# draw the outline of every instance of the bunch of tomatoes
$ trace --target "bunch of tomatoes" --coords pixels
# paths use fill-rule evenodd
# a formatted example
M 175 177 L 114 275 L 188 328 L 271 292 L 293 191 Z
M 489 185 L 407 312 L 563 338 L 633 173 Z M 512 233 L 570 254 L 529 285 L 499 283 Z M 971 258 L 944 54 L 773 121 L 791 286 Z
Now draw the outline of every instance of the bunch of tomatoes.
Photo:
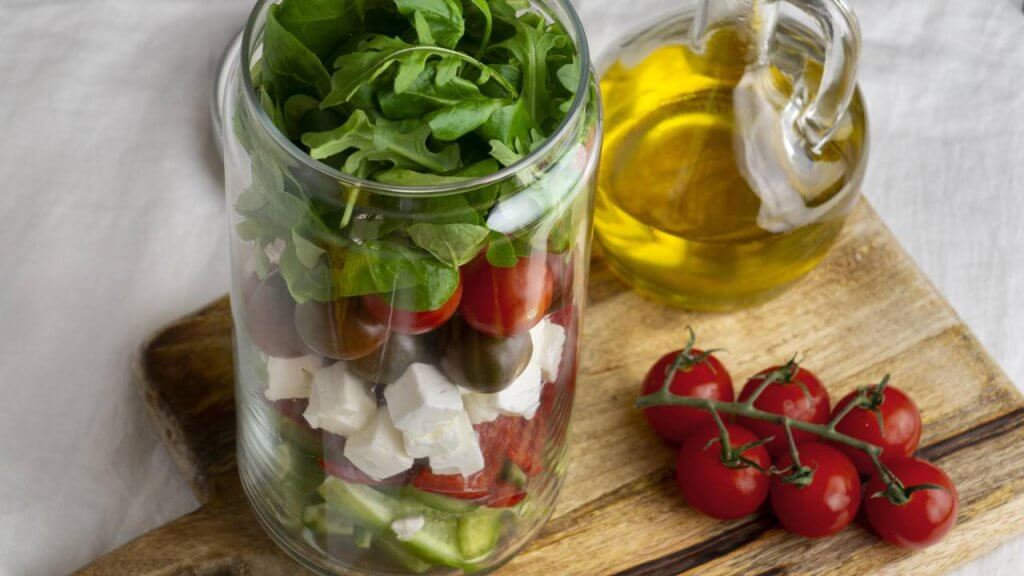
M 863 506 L 868 524 L 884 540 L 896 546 L 915 549 L 927 547 L 941 540 L 955 524 L 958 508 L 958 491 L 943 469 L 913 456 L 921 437 L 921 415 L 909 395 L 883 382 L 851 392 L 832 407 L 827 389 L 811 371 L 793 361 L 766 369 L 749 378 L 735 401 L 731 375 L 713 352 L 693 348 L 693 334 L 687 348 L 664 355 L 649 371 L 643 385 L 643 396 L 659 393 L 666 384 L 670 396 L 700 399 L 691 406 L 656 404 L 644 409 L 645 417 L 658 435 L 679 447 L 676 476 L 682 495 L 692 507 L 709 516 L 727 521 L 758 512 L 769 498 L 772 511 L 783 527 L 802 536 L 816 538 L 835 534 L 851 523 Z M 758 418 L 770 413 L 817 425 L 803 430 Z M 882 449 L 875 460 L 864 448 L 865 443 Z M 720 415 L 737 414 L 733 420 Z

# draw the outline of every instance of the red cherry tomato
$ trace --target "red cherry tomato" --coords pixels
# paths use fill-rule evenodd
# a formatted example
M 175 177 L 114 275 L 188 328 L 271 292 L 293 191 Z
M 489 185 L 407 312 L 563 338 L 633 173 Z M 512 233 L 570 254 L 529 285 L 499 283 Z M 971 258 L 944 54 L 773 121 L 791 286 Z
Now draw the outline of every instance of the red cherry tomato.
M 790 418 L 818 424 L 828 423 L 830 402 L 828 392 L 817 377 L 808 370 L 791 362 L 784 366 L 770 368 L 759 373 L 747 381 L 740 394 L 739 401 L 746 401 L 771 373 L 778 373 L 780 380 L 769 384 L 754 403 L 755 407 L 761 410 L 784 415 Z M 748 428 L 760 437 L 775 437 L 766 446 L 774 459 L 787 452 L 789 446 L 782 426 L 748 418 L 739 418 L 739 423 Z M 798 444 L 815 438 L 813 434 L 793 429 L 793 436 Z
M 434 474 L 428 466 L 424 466 L 414 472 L 412 483 L 415 487 L 425 491 L 443 494 L 457 499 L 475 500 L 485 498 L 490 492 L 501 472 L 511 443 L 518 437 L 522 419 L 504 416 L 492 422 L 475 425 L 484 459 L 484 469 L 466 478 L 460 474 Z
M 836 428 L 839 432 L 881 447 L 883 451 L 881 455 L 882 462 L 887 462 L 910 456 L 917 449 L 921 436 L 922 423 L 919 411 L 913 401 L 901 390 L 891 387 L 885 387 L 878 399 L 879 404 L 872 410 L 861 407 L 855 408 L 840 420 Z M 875 471 L 871 460 L 864 452 L 845 445 L 835 445 L 848 456 L 861 474 L 871 474 Z M 857 398 L 857 392 L 851 392 L 838 403 L 832 413 L 832 418 Z M 883 428 L 879 428 L 878 414 L 882 418 Z
M 868 522 L 877 534 L 887 542 L 900 547 L 912 549 L 920 549 L 938 543 L 955 525 L 958 509 L 958 494 L 954 484 L 943 470 L 932 464 L 915 458 L 902 458 L 887 464 L 891 472 L 907 487 L 924 484 L 934 484 L 945 489 L 925 489 L 913 491 L 904 504 L 894 504 L 884 497 L 871 497 L 877 493 L 885 490 L 885 485 L 876 474 L 868 483 L 865 492 L 867 498 L 865 503 Z
M 704 351 L 690 348 L 683 362 L 675 372 L 669 390 L 676 395 L 730 402 L 734 400 L 734 394 L 731 376 L 719 360 L 713 355 L 709 355 L 702 359 Z M 689 433 L 714 422 L 711 416 L 706 410 L 679 406 L 659 406 L 644 409 L 644 416 L 657 434 L 666 440 L 675 443 L 682 443 Z M 677 350 L 669 353 L 660 358 L 649 371 L 643 383 L 643 395 L 650 394 L 661 388 L 668 373 L 678 356 L 686 350 Z
M 861 487 L 856 468 L 844 454 L 831 446 L 813 442 L 799 445 L 800 463 L 814 471 L 810 485 L 802 486 L 783 482 L 784 475 L 773 477 L 771 492 L 771 504 L 776 517 L 784 527 L 794 533 L 813 538 L 828 536 L 837 533 L 848 525 L 855 517 L 861 501 Z M 787 453 L 775 464 L 778 469 L 785 469 L 793 464 L 791 456 Z
M 676 470 L 676 479 L 685 500 L 694 508 L 711 517 L 724 520 L 735 519 L 754 513 L 761 507 L 769 494 L 770 478 L 768 474 L 752 466 L 743 464 L 727 465 L 721 461 L 721 446 L 718 442 L 708 445 L 710 439 L 719 437 L 718 427 L 713 424 L 699 429 L 688 436 L 679 452 Z M 758 439 L 753 433 L 737 425 L 727 424 L 726 428 L 729 434 L 730 444 L 734 449 Z M 765 469 L 771 466 L 769 454 L 762 445 L 744 451 L 742 455 Z
M 418 311 L 403 310 L 401 300 L 395 301 L 393 295 L 382 296 L 377 294 L 363 296 L 363 305 L 368 317 L 376 323 L 384 326 L 395 332 L 411 335 L 423 334 L 439 327 L 449 320 L 458 308 L 462 293 L 462 285 L 460 281 L 450 298 L 439 308 L 434 310 Z
M 321 355 L 340 360 L 353 360 L 370 354 L 382 346 L 387 334 L 386 327 L 367 318 L 358 298 L 345 298 L 326 303 L 309 301 L 297 306 L 295 313 L 295 325 L 302 339 L 308 347 Z
M 507 337 L 527 331 L 539 322 L 547 312 L 552 296 L 552 274 L 548 268 L 546 254 L 519 258 L 514 266 L 507 268 L 493 267 L 483 254 L 461 269 L 463 292 L 461 303 L 459 308 L 468 324 L 478 331 L 497 337 Z

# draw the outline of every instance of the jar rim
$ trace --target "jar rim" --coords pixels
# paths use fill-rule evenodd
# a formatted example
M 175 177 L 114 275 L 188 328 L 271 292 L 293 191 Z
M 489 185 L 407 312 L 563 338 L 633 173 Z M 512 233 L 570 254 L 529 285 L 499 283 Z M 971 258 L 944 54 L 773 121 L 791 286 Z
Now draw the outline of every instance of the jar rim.
M 369 191 L 394 195 L 444 195 L 468 191 L 500 182 L 535 165 L 550 154 L 567 135 L 583 114 L 588 97 L 591 74 L 589 46 L 582 22 L 570 0 L 552 0 L 564 13 L 568 22 L 558 22 L 572 31 L 570 35 L 577 49 L 577 54 L 582 70 L 567 113 L 551 134 L 538 147 L 516 162 L 490 174 L 461 182 L 424 186 L 388 185 L 348 174 L 312 158 L 289 139 L 277 128 L 260 103 L 252 77 L 252 45 L 258 17 L 276 0 L 257 0 L 246 23 L 241 37 L 240 56 L 242 90 L 250 111 L 275 143 L 289 155 L 307 167 L 350 187 Z

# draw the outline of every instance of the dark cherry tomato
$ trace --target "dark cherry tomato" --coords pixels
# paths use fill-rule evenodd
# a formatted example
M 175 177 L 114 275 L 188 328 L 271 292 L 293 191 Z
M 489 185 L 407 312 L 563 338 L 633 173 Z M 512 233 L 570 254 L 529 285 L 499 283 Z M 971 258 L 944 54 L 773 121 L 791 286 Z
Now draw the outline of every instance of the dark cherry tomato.
M 383 345 L 387 331 L 384 326 L 367 319 L 359 304 L 359 299 L 347 298 L 325 303 L 309 301 L 297 306 L 295 313 L 295 325 L 301 338 L 309 348 L 327 357 L 342 360 L 351 360 L 365 356 L 373 352 Z
M 502 473 L 510 443 L 515 437 L 522 418 L 503 416 L 492 422 L 478 424 L 473 427 L 477 432 L 485 464 L 483 469 L 467 478 L 459 474 L 443 475 L 433 473 L 428 466 L 422 466 L 413 473 L 412 483 L 415 487 L 425 491 L 443 494 L 458 499 L 474 500 L 486 498 Z
M 885 486 L 877 474 L 868 482 L 865 491 L 867 498 L 865 503 L 868 522 L 876 533 L 887 542 L 903 548 L 920 549 L 933 545 L 942 539 L 955 525 L 959 505 L 957 489 L 946 473 L 937 466 L 922 460 L 911 458 L 901 458 L 886 464 L 905 487 L 926 484 L 934 484 L 944 489 L 924 489 L 912 491 L 905 503 L 895 504 L 884 497 L 871 497 L 875 494 L 885 490 Z
M 459 308 L 468 324 L 478 331 L 497 337 L 506 337 L 526 332 L 540 321 L 547 312 L 552 296 L 552 274 L 548 268 L 546 255 L 540 254 L 519 258 L 516 264 L 508 268 L 493 267 L 483 254 L 461 269 L 463 292 L 461 303 Z
M 297 357 L 307 353 L 307 348 L 297 332 L 294 320 L 296 305 L 283 278 L 276 272 L 264 279 L 255 289 L 245 305 L 246 313 L 245 321 L 250 338 L 257 347 L 268 355 L 278 357 Z
M 886 386 L 874 401 L 878 404 L 870 409 L 862 407 L 855 408 L 840 420 L 836 428 L 839 432 L 881 447 L 883 451 L 881 455 L 882 462 L 887 462 L 909 456 L 917 449 L 921 436 L 922 423 L 919 411 L 913 401 L 902 390 Z M 861 451 L 845 445 L 836 445 L 848 456 L 862 474 L 873 474 L 874 467 L 869 457 Z M 852 392 L 843 398 L 836 406 L 832 413 L 833 417 L 857 398 L 857 392 Z M 879 415 L 882 417 L 883 429 L 879 428 Z
M 423 337 L 397 333 L 389 333 L 386 338 L 384 344 L 369 354 L 348 362 L 347 366 L 353 373 L 370 382 L 380 384 L 390 384 L 399 378 L 411 364 L 417 361 L 422 356 L 425 345 Z
M 655 392 L 663 386 L 666 376 L 680 354 L 686 355 L 674 375 L 668 390 L 676 395 L 730 402 L 734 399 L 732 379 L 725 367 L 713 354 L 707 355 L 700 349 L 689 348 L 675 351 L 662 356 L 649 371 L 644 381 L 642 393 L 646 395 Z M 682 443 L 690 432 L 712 423 L 713 419 L 707 411 L 695 408 L 676 406 L 659 406 L 644 409 L 644 416 L 657 434 L 669 442 Z
M 486 393 L 498 392 L 510 384 L 525 370 L 533 352 L 532 340 L 529 333 L 521 333 L 505 338 L 492 336 L 474 329 L 457 317 L 451 322 L 443 337 L 441 366 L 446 374 L 453 382 L 476 391 Z
M 327 474 L 352 483 L 380 486 L 396 486 L 408 483 L 409 475 L 408 471 L 380 480 L 376 480 L 368 476 L 343 455 L 346 439 L 342 436 L 327 432 L 323 432 L 323 457 L 318 459 L 320 466 Z
M 768 473 L 741 462 L 726 465 L 721 458 L 721 444 L 717 442 L 708 445 L 709 440 L 720 437 L 717 425 L 711 424 L 695 431 L 687 437 L 679 452 L 676 470 L 676 479 L 685 500 L 694 508 L 711 517 L 724 520 L 736 519 L 756 512 L 767 499 L 771 481 Z M 750 431 L 738 425 L 726 424 L 731 446 L 735 448 L 757 441 L 757 437 Z M 755 446 L 744 451 L 742 456 L 766 470 L 772 465 L 769 455 L 764 446 Z
M 753 404 L 758 409 L 787 416 L 792 419 L 821 424 L 828 423 L 830 403 L 828 392 L 817 377 L 808 370 L 791 362 L 786 365 L 770 368 L 757 374 L 746 383 L 740 394 L 739 401 L 746 401 L 771 373 L 779 374 L 779 381 L 769 384 Z M 788 443 L 782 426 L 748 418 L 740 418 L 738 422 L 751 430 L 760 437 L 775 437 L 767 446 L 770 454 L 775 458 L 788 451 Z M 793 429 L 794 440 L 799 443 L 816 438 L 813 434 Z
M 369 318 L 375 322 L 383 325 L 395 332 L 413 335 L 423 334 L 439 327 L 449 320 L 457 309 L 462 296 L 462 285 L 460 281 L 450 298 L 437 310 L 413 311 L 403 309 L 400 293 L 382 296 L 377 294 L 371 294 L 363 297 L 363 304 Z
M 861 487 L 857 470 L 849 459 L 841 452 L 829 445 L 813 442 L 800 445 L 799 452 L 801 464 L 813 471 L 810 483 L 803 486 L 784 482 L 785 475 L 778 475 L 773 478 L 771 492 L 771 504 L 776 517 L 785 528 L 799 535 L 814 538 L 827 536 L 837 533 L 851 523 L 855 517 L 861 501 Z M 789 454 L 785 454 L 776 464 L 777 469 L 785 469 L 792 466 L 793 462 Z

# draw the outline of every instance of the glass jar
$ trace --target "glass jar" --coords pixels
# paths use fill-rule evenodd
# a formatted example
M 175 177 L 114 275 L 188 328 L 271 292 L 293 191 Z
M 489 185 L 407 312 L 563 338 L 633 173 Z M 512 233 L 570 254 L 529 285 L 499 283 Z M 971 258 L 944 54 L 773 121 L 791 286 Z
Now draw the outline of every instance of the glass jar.
M 426 187 L 387 185 L 350 176 L 312 159 L 278 130 L 261 106 L 250 72 L 258 59 L 270 1 L 256 5 L 233 60 L 228 64 L 220 106 L 229 218 L 238 415 L 238 466 L 245 492 L 264 528 L 281 547 L 306 567 L 320 574 L 485 573 L 504 563 L 530 540 L 550 514 L 565 471 L 566 435 L 574 397 L 577 350 L 589 258 L 594 183 L 601 138 L 600 108 L 593 74 L 586 65 L 564 119 L 545 142 L 515 164 L 485 176 Z M 590 62 L 580 23 L 568 0 L 536 3 L 542 12 L 565 28 L 583 63 Z
M 841 0 L 784 1 L 780 0 L 685 0 L 649 25 L 635 29 L 601 55 L 599 66 L 605 111 L 604 156 L 598 182 L 594 233 L 611 269 L 642 294 L 666 303 L 696 310 L 728 310 L 759 303 L 778 294 L 817 265 L 835 241 L 859 194 L 867 157 L 868 133 L 863 101 L 854 81 L 860 36 L 855 18 Z

